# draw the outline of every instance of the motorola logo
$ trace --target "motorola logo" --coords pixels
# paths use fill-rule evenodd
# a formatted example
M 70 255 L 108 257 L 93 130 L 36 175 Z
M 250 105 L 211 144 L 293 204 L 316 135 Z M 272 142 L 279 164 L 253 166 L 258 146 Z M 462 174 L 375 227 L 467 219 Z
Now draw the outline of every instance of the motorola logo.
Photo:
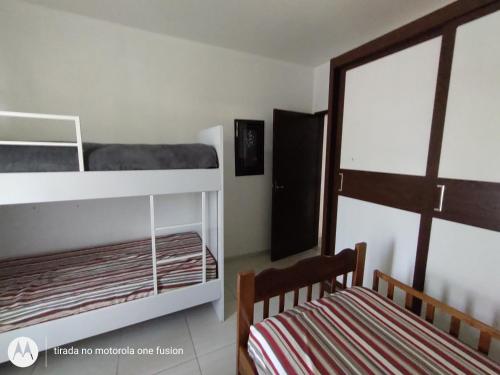
M 8 356 L 10 360 L 15 366 L 20 367 L 28 367 L 32 365 L 37 360 L 38 356 L 38 347 L 36 343 L 30 338 L 26 337 L 18 337 L 11 341 L 8 348 Z

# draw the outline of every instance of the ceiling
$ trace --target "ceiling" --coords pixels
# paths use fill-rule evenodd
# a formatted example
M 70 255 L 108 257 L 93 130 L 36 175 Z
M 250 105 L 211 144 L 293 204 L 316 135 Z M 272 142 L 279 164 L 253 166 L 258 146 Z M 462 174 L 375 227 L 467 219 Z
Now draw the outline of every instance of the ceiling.
M 309 66 L 317 66 L 342 53 L 428 13 L 452 2 L 452 0 L 25 0 L 31 3 L 117 23 L 137 28 L 209 44 Z

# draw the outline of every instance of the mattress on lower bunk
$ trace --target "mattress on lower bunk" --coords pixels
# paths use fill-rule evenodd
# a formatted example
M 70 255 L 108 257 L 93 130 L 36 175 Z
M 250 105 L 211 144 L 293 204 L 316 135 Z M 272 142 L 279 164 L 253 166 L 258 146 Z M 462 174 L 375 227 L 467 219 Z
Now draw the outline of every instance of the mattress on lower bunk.
M 85 171 L 141 170 L 195 169 L 218 168 L 218 162 L 217 153 L 214 147 L 198 143 L 190 144 L 154 145 L 136 144 L 109 144 L 83 143 Z M 10 145 L 0 146 L 0 173 L 15 172 L 46 172 L 79 171 L 77 151 L 75 147 L 14 146 Z
M 0 333 L 51 320 L 153 295 L 153 283 L 151 245 L 150 239 L 146 239 L 98 247 L 27 257 L 7 259 L 0 261 Z M 201 239 L 195 231 L 159 237 L 156 238 L 158 292 L 162 293 L 172 289 L 202 283 L 202 272 Z M 206 268 L 207 280 L 217 279 L 217 263 L 210 251 L 206 251 Z

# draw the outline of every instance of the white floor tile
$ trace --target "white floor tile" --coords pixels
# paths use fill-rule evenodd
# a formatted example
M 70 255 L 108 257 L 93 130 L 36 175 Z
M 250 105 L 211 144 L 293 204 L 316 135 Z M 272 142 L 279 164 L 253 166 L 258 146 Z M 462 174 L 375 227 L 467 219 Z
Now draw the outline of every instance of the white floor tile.
M 238 272 L 243 271 L 257 271 L 265 268 L 271 264 L 269 256 L 269 253 L 262 253 L 252 254 L 248 255 L 234 258 L 230 258 L 226 260 L 225 267 L 225 285 L 234 295 L 236 297 L 237 280 L 237 276 Z
M 236 299 L 237 294 L 236 293 L 236 275 L 231 273 L 232 274 L 226 273 L 225 278 L 225 290 L 228 290 Z
M 231 318 L 236 312 L 236 308 L 237 304 L 236 303 L 236 299 L 232 299 L 230 300 L 226 300 L 225 303 L 225 320 L 227 320 Z
M 194 348 L 189 333 L 184 314 L 182 313 L 177 313 L 133 326 L 123 331 L 121 346 L 124 347 L 128 346 L 135 349 L 135 355 L 123 355 L 119 357 L 118 370 L 118 375 L 134 375 L 139 374 L 143 375 L 152 374 L 180 365 L 182 363 L 195 358 Z M 167 348 L 171 347 L 178 348 L 182 348 L 183 354 L 179 355 L 167 354 L 157 354 L 156 347 Z M 137 351 L 146 348 L 153 348 L 156 352 L 152 355 L 146 354 L 138 354 Z
M 236 299 L 236 292 L 235 287 L 232 282 L 225 282 L 224 288 L 225 292 L 225 299 Z
M 231 301 L 236 300 L 236 295 L 225 285 L 224 287 L 224 291 L 225 301 Z
M 197 360 L 190 360 L 192 361 L 185 362 L 179 365 L 169 369 L 162 371 L 155 375 L 199 375 L 201 374 Z
M 199 357 L 198 359 L 201 369 L 202 375 L 234 375 L 236 372 L 236 345 L 230 345 L 215 351 L 209 353 Z
M 186 311 L 186 315 L 191 335 L 197 355 L 202 355 L 236 342 L 236 316 L 235 312 L 236 306 L 236 301 L 226 301 L 226 311 L 232 311 L 232 314 L 226 314 L 226 320 L 222 323 L 219 321 L 211 305 L 208 304 L 196 307 Z

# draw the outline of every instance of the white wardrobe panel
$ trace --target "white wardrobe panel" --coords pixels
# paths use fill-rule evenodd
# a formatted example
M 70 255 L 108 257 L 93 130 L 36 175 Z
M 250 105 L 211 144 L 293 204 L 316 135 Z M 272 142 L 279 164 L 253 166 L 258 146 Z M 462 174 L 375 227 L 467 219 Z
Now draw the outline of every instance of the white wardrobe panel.
M 500 111 L 500 45 L 498 37 L 500 33 L 500 11 L 460 26 L 457 30 L 445 124 L 439 173 L 440 177 L 485 181 L 500 182 Z
M 341 160 L 341 168 L 359 170 L 416 175 L 425 175 L 428 149 L 435 94 L 441 42 L 441 36 L 401 51 L 347 71 L 346 75 Z
M 412 284 L 420 219 L 420 215 L 410 212 L 345 197 L 339 197 L 337 227 L 336 252 L 346 248 L 352 248 L 355 243 L 363 241 L 367 243 L 367 249 L 364 280 L 364 285 L 371 287 L 372 283 L 373 271 L 378 269 L 406 283 Z
M 488 230 L 438 219 L 433 219 L 432 229 L 427 266 L 425 289 L 426 293 L 465 312 L 486 323 L 500 328 L 500 274 L 499 270 L 500 260 L 500 233 Z M 496 343 L 492 352 L 496 357 L 500 359 L 500 345 Z M 468 337 L 465 329 L 463 338 L 467 341 L 478 337 Z

